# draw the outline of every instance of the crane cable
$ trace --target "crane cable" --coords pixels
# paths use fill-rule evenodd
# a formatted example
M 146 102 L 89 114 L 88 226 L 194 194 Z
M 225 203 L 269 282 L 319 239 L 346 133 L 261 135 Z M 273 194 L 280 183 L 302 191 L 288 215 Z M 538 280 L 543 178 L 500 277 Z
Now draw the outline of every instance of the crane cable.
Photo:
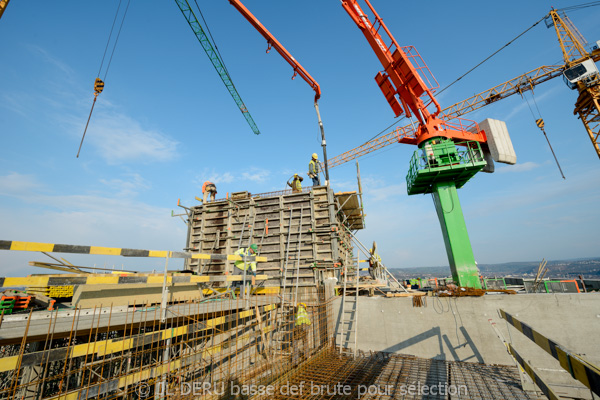
M 200 7 L 196 0 L 194 0 L 194 2 L 198 10 L 206 28 L 206 30 L 208 33 L 216 51 L 216 52 L 223 61 L 223 56 L 221 55 L 215 40 L 204 17 Z M 228 74 L 230 74 L 229 73 L 224 63 L 222 61 L 223 67 Z
M 111 64 L 120 35 L 131 0 L 128 0 L 121 22 L 111 53 L 104 75 L 104 79 L 100 79 L 100 76 L 105 59 L 113 33 L 118 15 L 122 4 L 122 0 L 120 0 L 113 22 L 99 69 L 94 85 L 94 98 L 84 131 L 76 157 L 78 159 L 91 117 L 98 95 L 104 90 L 104 82 Z
M 437 96 L 453 85 L 477 68 L 490 59 L 502 50 L 507 47 L 530 30 L 536 26 L 541 22 L 546 19 L 547 15 L 543 17 L 517 36 L 504 45 L 482 61 L 473 67 L 454 81 L 448 85 L 438 92 L 436 94 Z
M 543 133 L 556 162 L 558 168 L 563 179 L 566 179 L 551 144 L 544 128 L 545 124 L 538 106 L 533 93 L 531 95 L 535 105 L 539 118 L 537 118 L 526 96 L 524 94 L 523 96 L 535 121 L 536 124 L 540 129 Z

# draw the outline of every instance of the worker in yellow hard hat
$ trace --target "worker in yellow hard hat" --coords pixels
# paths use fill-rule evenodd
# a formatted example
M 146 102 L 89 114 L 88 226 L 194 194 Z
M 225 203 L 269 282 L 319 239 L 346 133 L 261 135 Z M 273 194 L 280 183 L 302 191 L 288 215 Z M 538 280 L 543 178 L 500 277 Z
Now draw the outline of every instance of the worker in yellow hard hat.
M 250 281 L 245 281 L 246 287 L 244 287 L 244 281 L 236 281 L 232 282 L 231 286 L 234 291 L 234 297 L 235 295 L 235 289 L 240 287 L 240 292 L 247 291 L 247 287 L 251 285 L 255 285 L 256 269 L 256 261 L 247 261 L 245 257 L 255 256 L 257 255 L 258 247 L 256 244 L 252 244 L 247 248 L 240 248 L 233 254 L 242 258 L 242 260 L 238 260 L 234 262 L 234 266 L 240 271 L 236 271 L 241 275 L 245 274 L 244 273 L 245 270 L 247 274 L 252 274 Z
M 303 180 L 303 178 L 297 174 L 294 174 L 294 176 L 288 180 L 287 185 L 291 187 L 293 193 L 298 193 L 302 192 L 302 188 L 301 183 Z
M 319 178 L 320 166 L 318 161 L 318 157 L 317 153 L 313 153 L 311 159 L 309 163 L 309 169 L 308 176 L 312 178 L 313 184 L 313 186 L 320 186 L 320 176 Z
M 308 313 L 306 309 L 307 308 L 305 303 L 302 302 L 297 304 L 297 311 L 295 316 L 294 339 L 294 347 L 296 351 L 293 358 L 295 359 L 299 358 L 302 359 L 306 358 L 307 343 L 308 337 L 308 333 L 309 327 L 311 323 Z
M 308 316 L 308 314 L 306 310 L 306 304 L 302 302 L 297 304 L 297 311 L 295 319 L 295 326 L 310 325 L 311 325 L 311 322 Z

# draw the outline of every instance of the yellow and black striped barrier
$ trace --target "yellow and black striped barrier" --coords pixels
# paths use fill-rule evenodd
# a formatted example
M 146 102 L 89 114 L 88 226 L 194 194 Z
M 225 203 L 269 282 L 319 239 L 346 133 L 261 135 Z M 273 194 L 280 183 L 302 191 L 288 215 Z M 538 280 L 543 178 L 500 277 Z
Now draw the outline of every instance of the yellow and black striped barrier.
M 600 368 L 592 364 L 588 361 L 574 354 L 552 340 L 547 338 L 526 324 L 518 320 L 503 310 L 500 311 L 501 316 L 509 323 L 531 340 L 559 361 L 560 365 L 571 374 L 572 377 L 578 380 L 596 394 L 600 396 Z
M 516 351 L 511 344 L 507 344 L 509 352 L 512 354 L 516 361 L 520 364 L 523 369 L 531 378 L 534 382 L 541 390 L 546 396 L 550 400 L 559 400 L 559 398 L 553 390 L 538 376 L 534 370 Z
M 183 252 L 165 251 L 147 250 L 93 246 L 88 246 L 32 242 L 10 241 L 0 240 L 0 250 L 49 252 L 79 254 L 106 255 L 114 255 L 128 257 L 146 257 L 169 258 L 187 258 L 219 261 L 217 260 L 244 261 L 243 257 L 236 255 L 210 254 Z M 246 256 L 246 262 L 266 262 L 268 258 L 259 256 Z
M 113 274 L 73 274 L 51 275 L 32 275 L 25 277 L 0 277 L 0 287 L 28 287 L 32 291 L 44 292 L 49 290 L 54 287 L 80 285 L 135 284 L 161 284 L 164 280 L 164 274 L 131 273 L 123 274 L 116 272 Z M 217 276 L 182 274 L 175 274 L 169 273 L 167 276 L 167 284 L 226 282 L 234 282 L 243 280 L 243 275 L 227 275 Z M 259 281 L 269 279 L 269 276 L 265 274 L 256 275 L 255 279 Z

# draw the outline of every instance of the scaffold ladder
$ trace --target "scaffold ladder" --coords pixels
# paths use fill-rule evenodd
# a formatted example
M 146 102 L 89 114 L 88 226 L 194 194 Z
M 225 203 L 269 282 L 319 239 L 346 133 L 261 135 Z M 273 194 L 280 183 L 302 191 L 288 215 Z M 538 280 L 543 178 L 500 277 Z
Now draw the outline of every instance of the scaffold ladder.
M 290 347 L 291 343 L 291 328 L 289 325 L 289 321 L 286 321 L 286 312 L 289 308 L 286 304 L 287 274 L 289 255 L 290 241 L 292 228 L 293 212 L 293 208 L 290 206 L 289 213 L 290 211 L 286 244 L 285 251 L 285 258 L 283 261 L 280 272 L 282 277 L 281 282 L 281 301 L 279 309 L 279 318 L 277 318 L 277 324 L 276 333 L 279 337 L 278 341 L 280 346 L 278 350 L 280 354 L 284 354 L 286 342 Z M 290 303 L 293 297 L 291 292 L 287 303 Z M 293 305 L 291 309 L 293 311 Z
M 340 353 L 355 356 L 357 352 L 358 324 L 358 310 L 359 288 L 359 277 L 358 260 L 353 257 L 351 266 L 346 263 L 343 268 L 344 277 L 343 281 L 342 304 L 342 309 L 339 326 L 339 345 Z M 351 278 L 354 284 L 354 295 L 349 295 L 347 290 L 352 283 Z

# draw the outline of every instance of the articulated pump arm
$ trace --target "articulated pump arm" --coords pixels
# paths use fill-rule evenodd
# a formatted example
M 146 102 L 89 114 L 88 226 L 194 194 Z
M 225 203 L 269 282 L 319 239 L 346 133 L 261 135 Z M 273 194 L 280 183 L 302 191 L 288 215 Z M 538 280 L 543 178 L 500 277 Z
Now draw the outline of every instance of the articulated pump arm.
M 329 182 L 328 163 L 326 149 L 326 143 L 324 129 L 321 118 L 318 104 L 321 94 L 320 86 L 316 81 L 295 59 L 287 50 L 239 0 L 228 0 L 250 23 L 267 41 L 269 47 L 267 51 L 272 47 L 291 65 L 294 71 L 293 79 L 296 75 L 300 75 L 305 82 L 309 84 L 315 92 L 314 105 L 317 114 L 320 131 L 321 133 L 324 158 L 324 166 L 326 182 Z
M 418 119 L 419 127 L 414 133 L 415 140 L 408 133 L 404 138 L 403 143 L 418 144 L 435 137 L 445 137 L 458 141 L 470 141 L 486 142 L 485 133 L 481 132 L 472 133 L 460 126 L 451 125 L 442 118 L 440 105 L 432 94 L 433 87 L 431 80 L 435 81 L 419 55 L 413 47 L 400 47 L 377 13 L 368 0 L 364 0 L 374 16 L 375 20 L 371 22 L 356 0 L 342 0 L 342 5 L 368 41 L 384 69 L 376 75 L 375 79 L 396 116 L 404 114 L 409 117 L 413 114 Z M 430 81 L 429 87 L 424 81 Z M 382 34 L 386 35 L 385 39 Z
M 294 58 L 285 48 L 240 1 L 236 0 L 228 0 L 251 24 L 267 41 L 269 48 L 273 47 L 292 67 L 294 71 L 294 78 L 297 73 L 312 87 L 315 92 L 315 103 L 321 96 L 320 86 L 312 77 Z
M 375 18 L 376 22 L 372 23 L 355 0 L 342 1 L 342 5 L 364 35 L 384 68 L 384 71 L 378 73 L 375 78 L 394 112 L 397 117 L 404 113 L 408 116 L 414 114 L 421 124 L 426 124 L 427 118 L 431 115 L 421 96 L 427 98 L 428 102 L 436 107 L 433 116 L 437 116 L 440 111 L 440 106 L 432 94 L 430 89 L 419 75 L 404 50 L 400 47 L 368 0 L 365 0 Z M 380 34 L 381 27 L 391 45 L 386 45 L 386 41 Z

